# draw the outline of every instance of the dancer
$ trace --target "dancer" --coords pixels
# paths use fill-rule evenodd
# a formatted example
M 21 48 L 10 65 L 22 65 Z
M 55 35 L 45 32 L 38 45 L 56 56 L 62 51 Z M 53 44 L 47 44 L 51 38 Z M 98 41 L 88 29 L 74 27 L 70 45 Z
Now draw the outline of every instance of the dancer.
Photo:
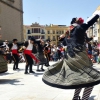
M 35 43 L 34 42 L 32 52 L 34 55 L 35 56 L 37 56 L 37 44 Z M 36 63 L 35 60 L 33 65 L 36 66 L 38 65 Z
M 4 59 L 4 55 L 3 57 L 4 54 L 4 51 L 1 49 L 4 49 L 5 45 L 4 47 L 3 43 L 0 43 L 0 73 L 3 73 L 8 71 L 8 68 L 6 59 Z
M 46 67 L 51 66 L 49 64 L 51 51 L 50 40 L 48 39 L 47 38 L 44 50 L 44 52 L 47 62 L 45 65 Z
M 36 41 L 34 37 L 31 37 L 30 40 L 26 41 L 23 48 L 24 50 L 24 54 L 26 62 L 25 73 L 26 74 L 28 74 L 28 67 L 30 67 L 29 72 L 30 73 L 34 73 L 36 72 L 32 71 L 33 60 L 35 60 L 37 64 L 39 61 L 36 57 L 35 57 L 33 53 L 32 54 L 33 45 L 35 42 Z
M 13 39 L 13 43 L 9 43 L 9 46 L 8 44 L 10 51 L 11 51 L 14 62 L 13 70 L 19 69 L 18 66 L 19 60 L 20 54 L 19 56 L 18 50 L 21 45 L 23 45 L 23 43 L 18 43 L 18 40 L 17 39 Z
M 86 30 L 96 22 L 100 15 L 100 11 L 97 11 L 94 16 L 91 17 L 91 21 L 90 19 L 86 24 L 82 22 L 85 21 L 81 18 L 77 19 L 78 18 L 74 18 L 71 22 L 71 23 L 73 27 L 70 31 L 70 37 L 69 39 L 64 36 L 66 35 L 61 35 L 60 37 L 63 42 L 64 45 L 67 46 L 66 58 L 49 67 L 46 71 L 43 76 L 43 82 L 51 86 L 64 89 L 76 89 L 74 95 L 73 100 L 84 100 L 88 100 L 91 93 L 94 85 L 96 85 L 100 83 L 100 72 L 95 69 L 91 66 L 93 66 L 91 59 L 88 56 L 86 50 L 86 48 L 84 42 L 86 41 L 90 41 L 91 39 L 92 38 L 87 38 Z M 82 99 L 79 98 L 79 93 L 80 93 L 82 88 L 85 88 L 82 98 Z
M 37 41 L 36 41 L 38 46 L 37 49 L 37 57 L 39 60 L 40 61 L 37 67 L 37 71 L 44 71 L 43 66 L 43 65 L 47 63 L 47 61 L 44 55 L 44 51 L 43 51 L 45 47 L 44 42 L 41 38 Z M 39 65 L 41 65 L 41 70 L 39 69 Z

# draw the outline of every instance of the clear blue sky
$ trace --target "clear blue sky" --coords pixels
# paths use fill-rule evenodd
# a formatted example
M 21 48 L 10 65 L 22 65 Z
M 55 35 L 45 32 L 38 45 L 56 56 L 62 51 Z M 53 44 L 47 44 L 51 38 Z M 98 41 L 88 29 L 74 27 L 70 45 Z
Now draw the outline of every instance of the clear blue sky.
M 23 0 L 23 4 L 24 16 L 23 15 L 24 19 L 24 25 L 29 25 L 35 22 L 40 22 L 41 25 L 51 24 L 62 25 L 70 25 L 70 22 L 73 17 L 80 17 L 84 18 L 85 22 L 87 18 L 87 17 L 91 16 L 91 15 L 96 9 L 100 4 L 100 0 Z

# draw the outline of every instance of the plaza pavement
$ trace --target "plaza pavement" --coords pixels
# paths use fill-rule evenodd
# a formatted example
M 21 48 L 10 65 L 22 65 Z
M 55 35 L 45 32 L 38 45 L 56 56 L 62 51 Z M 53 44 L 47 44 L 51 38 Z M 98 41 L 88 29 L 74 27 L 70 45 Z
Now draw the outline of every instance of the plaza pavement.
M 73 94 L 74 94 L 74 90 L 65 90 L 51 87 L 47 85 L 46 85 L 42 82 L 42 78 L 43 72 L 36 72 L 36 66 L 33 66 L 33 70 L 37 73 L 33 74 L 31 74 L 25 75 L 24 73 L 25 63 L 20 63 L 19 66 L 20 70 L 18 71 L 14 71 L 12 70 L 13 64 L 9 64 L 8 67 L 8 72 L 1 74 L 0 75 L 0 100 L 72 100 Z M 94 87 L 93 91 L 89 100 L 100 100 L 100 85 L 98 85 Z M 100 64 L 94 64 L 94 67 L 99 70 L 100 70 Z M 55 62 L 50 62 L 50 66 L 51 65 Z M 79 94 L 82 95 L 82 94 L 83 93 Z M 46 70 L 46 67 L 45 68 Z

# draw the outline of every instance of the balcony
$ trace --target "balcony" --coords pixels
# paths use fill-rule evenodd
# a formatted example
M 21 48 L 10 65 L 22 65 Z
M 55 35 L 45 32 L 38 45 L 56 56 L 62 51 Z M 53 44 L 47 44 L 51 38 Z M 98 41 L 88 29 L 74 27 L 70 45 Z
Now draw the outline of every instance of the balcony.
M 45 32 L 41 32 L 41 34 L 45 34 Z

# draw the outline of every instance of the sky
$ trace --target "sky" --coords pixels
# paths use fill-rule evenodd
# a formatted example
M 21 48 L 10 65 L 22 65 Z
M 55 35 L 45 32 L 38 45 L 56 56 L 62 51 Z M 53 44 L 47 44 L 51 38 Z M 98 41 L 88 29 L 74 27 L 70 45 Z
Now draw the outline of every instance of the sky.
M 100 4 L 100 0 L 23 0 L 23 9 L 24 13 L 23 16 L 24 20 L 22 21 L 24 21 L 24 25 L 31 25 L 33 23 L 37 22 L 41 25 L 47 25 L 45 24 L 49 25 L 51 24 L 58 25 L 65 25 L 69 26 L 72 19 L 72 18 L 77 17 L 82 17 L 85 22 L 88 16 L 89 18 L 92 14 Z

